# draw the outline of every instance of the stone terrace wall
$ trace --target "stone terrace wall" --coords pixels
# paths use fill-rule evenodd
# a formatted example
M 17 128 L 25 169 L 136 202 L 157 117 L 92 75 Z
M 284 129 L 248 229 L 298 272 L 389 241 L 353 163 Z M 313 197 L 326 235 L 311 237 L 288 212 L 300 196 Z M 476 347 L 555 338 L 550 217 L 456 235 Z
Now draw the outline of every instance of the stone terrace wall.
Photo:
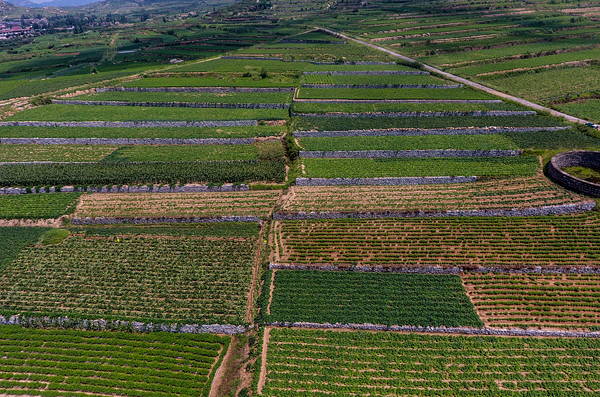
M 0 126 L 15 126 L 38 127 L 82 127 L 105 128 L 170 128 L 174 127 L 178 128 L 191 127 L 201 128 L 208 127 L 224 127 L 247 126 L 254 126 L 258 125 L 258 120 L 225 120 L 223 121 L 139 121 L 117 122 L 96 121 L 84 122 L 57 122 L 35 121 L 20 121 L 0 122 Z
M 339 75 L 430 75 L 430 72 L 420 71 L 318 71 L 316 72 L 303 72 L 304 75 L 330 75 L 334 76 Z
M 451 103 L 460 103 L 483 104 L 502 103 L 502 100 L 462 100 L 458 99 L 454 100 L 450 99 L 437 99 L 435 100 L 419 99 L 384 100 L 355 100 L 333 99 L 309 99 L 295 98 L 292 102 L 307 103 L 325 103 L 348 104 L 371 104 L 394 103 L 409 103 L 428 104 Z
M 563 171 L 562 168 L 569 167 L 575 167 L 580 166 L 595 169 L 600 169 L 600 152 L 584 151 L 574 151 L 557 154 L 553 157 L 548 165 L 547 172 L 551 179 L 563 186 L 581 193 L 595 197 L 600 197 L 600 185 L 589 182 L 575 177 Z
M 106 217 L 93 217 L 80 218 L 76 217 L 70 220 L 72 225 L 101 225 L 124 224 L 177 224 L 200 223 L 218 223 L 241 222 L 259 222 L 261 219 L 255 216 L 222 216 L 220 217 L 142 217 L 128 218 Z
M 372 113 L 370 112 L 360 113 L 298 113 L 290 112 L 291 117 L 302 117 L 325 118 L 339 118 L 343 117 L 348 118 L 365 118 L 370 117 L 374 118 L 387 117 L 443 117 L 461 117 L 465 116 L 472 117 L 487 117 L 491 116 L 496 117 L 523 116 L 528 116 L 538 114 L 534 111 L 478 111 L 466 112 L 460 111 L 438 112 L 425 112 L 388 112 Z
M 444 85 L 424 84 L 352 84 L 302 84 L 302 88 L 318 88 L 341 89 L 345 88 L 356 89 L 428 89 L 448 89 L 461 88 L 464 86 L 461 84 Z
M 107 87 L 103 88 L 97 88 L 95 92 L 162 92 L 166 93 L 171 92 L 185 92 L 208 93 L 269 93 L 290 92 L 294 92 L 296 88 L 280 87 L 263 88 L 249 87 L 154 87 L 150 88 L 136 87 Z
M 316 65 L 396 65 L 396 62 L 388 62 L 366 61 L 344 62 L 343 63 L 333 62 L 322 62 L 303 60 L 286 60 L 279 58 L 260 57 L 242 56 L 222 56 L 221 59 L 228 59 L 251 60 L 266 60 L 288 62 L 299 62 L 308 63 Z
M 278 220 L 301 220 L 324 219 L 345 219 L 349 218 L 362 219 L 397 218 L 424 218 L 447 217 L 518 217 L 541 216 L 567 214 L 589 211 L 596 207 L 596 203 L 592 201 L 588 201 L 579 203 L 539 207 L 516 209 L 499 209 L 465 210 L 429 211 L 409 211 L 395 212 L 391 211 L 377 212 L 312 212 L 308 213 L 304 212 L 291 213 L 289 212 L 277 212 L 273 214 L 273 219 Z
M 62 105 L 82 105 L 105 106 L 121 106 L 144 107 L 166 107 L 189 108 L 213 108 L 236 109 L 289 109 L 290 105 L 286 103 L 210 103 L 188 102 L 138 102 L 116 101 L 83 101 L 61 100 L 53 100 L 52 103 Z
M 342 45 L 347 43 L 344 41 L 338 41 L 316 40 L 312 40 L 290 39 L 283 39 L 279 41 L 279 43 L 284 44 L 331 44 Z
M 159 138 L 0 138 L 0 144 L 19 144 L 62 145 L 241 145 L 252 144 L 256 142 L 256 138 L 211 138 L 193 139 Z
M 122 330 L 140 332 L 152 332 L 156 331 L 176 333 L 210 333 L 232 335 L 245 332 L 248 328 L 243 326 L 225 325 L 209 325 L 171 324 L 157 324 L 137 322 L 97 320 L 79 319 L 73 319 L 66 317 L 51 318 L 49 317 L 31 317 L 14 315 L 9 317 L 4 316 L 0 316 L 0 325 L 19 325 L 30 328 L 55 328 L 68 329 L 91 330 Z
M 64 186 L 60 188 L 60 193 L 82 192 L 101 193 L 189 193 L 220 192 L 247 191 L 250 189 L 248 185 L 240 184 L 242 185 L 225 184 L 221 186 L 193 185 L 176 186 L 172 187 L 168 185 L 157 186 L 159 185 L 150 186 L 146 185 L 136 186 L 118 185 L 97 187 L 99 186 L 74 187 L 72 186 Z M 0 188 L 0 195 L 7 194 L 27 194 L 50 193 L 57 193 L 57 187 L 44 187 L 27 189 L 23 188 L 11 187 L 13 188 Z
M 299 156 L 303 158 L 412 158 L 467 157 L 507 157 L 518 156 L 523 152 L 520 150 L 455 150 L 451 149 L 449 150 L 379 150 L 357 151 L 299 151 Z
M 368 185 L 385 186 L 408 185 L 438 184 L 461 183 L 468 183 L 477 181 L 477 176 L 447 176 L 443 177 L 395 177 L 373 178 L 296 178 L 296 186 L 326 186 L 349 185 Z
M 436 135 L 467 135 L 486 134 L 509 133 L 516 133 L 563 130 L 573 128 L 569 126 L 565 127 L 495 127 L 473 128 L 458 128 L 436 129 L 399 129 L 377 130 L 360 130 L 338 131 L 299 131 L 293 132 L 293 136 L 297 138 L 314 137 L 335 137 L 358 136 L 413 136 Z

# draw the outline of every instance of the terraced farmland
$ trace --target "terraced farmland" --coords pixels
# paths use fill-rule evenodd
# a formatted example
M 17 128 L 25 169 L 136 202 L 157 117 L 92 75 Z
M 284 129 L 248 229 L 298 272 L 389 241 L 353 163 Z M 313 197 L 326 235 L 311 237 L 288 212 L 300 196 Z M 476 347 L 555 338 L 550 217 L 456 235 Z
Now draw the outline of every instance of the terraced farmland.
M 158 216 L 173 217 L 209 217 L 232 216 L 254 216 L 265 218 L 270 214 L 281 193 L 280 191 L 252 191 L 248 192 L 214 193 L 134 194 L 96 194 L 83 196 L 74 215 L 81 218 L 88 217 L 154 217 Z
M 142 397 L 159 396 L 207 396 L 210 390 L 211 380 L 229 345 L 230 338 L 225 336 L 157 333 L 149 334 L 114 332 L 27 329 L 17 326 L 2 326 L 0 330 L 0 352 L 3 356 L 0 378 L 0 393 L 5 395 L 68 396 L 100 396 L 108 394 L 133 395 Z
M 0 219 L 55 219 L 71 213 L 75 210 L 80 193 L 63 193 L 59 194 L 42 194 L 20 195 L 0 195 Z
M 597 328 L 600 321 L 600 308 L 598 302 L 598 288 L 600 281 L 600 277 L 593 275 L 576 275 L 565 274 L 547 275 L 529 274 L 525 275 L 511 274 L 477 274 L 469 273 L 464 275 L 464 282 L 470 296 L 483 320 L 490 326 L 495 327 L 518 326 L 529 326 L 576 328 Z
M 331 265 L 341 267 L 349 267 L 357 265 L 397 268 L 424 267 L 435 267 L 469 269 L 478 267 L 503 269 L 516 268 L 554 267 L 566 269 L 573 267 L 596 266 L 600 257 L 597 226 L 600 220 L 595 213 L 591 214 L 538 217 L 490 218 L 408 219 L 302 221 L 279 222 L 276 226 L 277 262 L 313 265 Z
M 0 145 L 0 162 L 29 162 L 33 161 L 38 162 L 44 161 L 73 162 L 89 162 L 100 161 L 117 149 L 117 147 L 113 146 L 67 145 L 12 145 Z
M 326 393 L 343 395 L 350 393 L 375 395 L 404 394 L 415 396 L 473 396 L 487 394 L 501 397 L 555 393 L 568 397 L 592 395 L 600 390 L 596 375 L 599 344 L 597 339 L 515 338 L 425 335 L 390 333 L 348 332 L 286 329 L 271 329 L 267 354 L 265 383 L 261 393 L 267 396 L 314 396 Z

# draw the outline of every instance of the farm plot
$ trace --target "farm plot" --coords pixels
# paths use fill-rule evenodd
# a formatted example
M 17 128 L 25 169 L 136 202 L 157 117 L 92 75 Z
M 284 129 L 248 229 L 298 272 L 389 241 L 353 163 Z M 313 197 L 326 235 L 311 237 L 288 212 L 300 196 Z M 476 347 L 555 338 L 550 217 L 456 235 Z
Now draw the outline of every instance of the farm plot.
M 0 137 L 5 138 L 177 138 L 181 139 L 204 138 L 244 138 L 278 136 L 283 135 L 282 126 L 276 125 L 256 125 L 258 126 L 234 127 L 205 127 L 201 128 L 181 127 L 163 128 L 159 127 L 139 128 L 105 128 L 83 127 L 39 127 L 17 126 L 0 126 Z
M 81 121 L 162 121 L 175 120 L 179 121 L 214 120 L 236 120 L 257 119 L 261 120 L 278 119 L 287 119 L 288 111 L 284 109 L 225 109 L 211 108 L 207 109 L 185 108 L 169 108 L 137 107 L 134 112 L 130 107 L 104 106 L 70 105 L 48 105 L 27 110 L 5 119 L 2 121 L 52 121 L 56 122 Z
M 556 106 L 559 110 L 575 116 L 577 117 L 581 117 L 594 122 L 600 123 L 600 99 L 590 99 Z
M 366 99 L 375 100 L 398 99 L 427 99 L 431 100 L 440 99 L 458 99 L 483 100 L 498 99 L 488 94 L 467 88 L 438 89 L 434 88 L 421 89 L 415 88 L 396 89 L 392 88 L 376 89 L 331 88 L 300 88 L 298 91 L 298 98 L 305 99 Z
M 519 149 L 510 139 L 498 134 L 488 134 L 484 135 L 441 135 L 419 136 L 393 136 L 371 137 L 336 137 L 314 138 L 299 138 L 298 142 L 301 147 L 309 151 L 350 151 L 373 150 L 420 150 L 443 149 L 470 150 L 509 150 Z
M 561 123 L 546 117 L 530 115 L 526 116 L 512 116 L 484 116 L 420 117 L 337 117 L 333 118 L 319 117 L 302 117 L 293 119 L 293 129 L 298 130 L 311 130 L 328 131 L 351 130 L 390 129 L 415 128 L 424 129 L 459 127 L 488 127 L 493 126 L 516 127 L 549 127 L 562 125 Z
M 411 103 L 376 103 L 372 104 L 366 103 L 349 103 L 337 102 L 333 101 L 328 103 L 319 102 L 317 103 L 303 102 L 295 102 L 292 106 L 292 111 L 296 113 L 333 113 L 337 112 L 348 113 L 378 112 L 466 112 L 496 110 L 517 111 L 530 110 L 516 105 L 505 103 Z
M 533 177 L 474 182 L 467 184 L 400 186 L 324 186 L 320 187 L 292 186 L 290 196 L 280 209 L 285 212 L 381 212 L 470 210 L 526 208 L 577 203 L 584 201 L 583 197 L 562 188 L 548 181 L 540 172 Z
M 231 183 L 253 181 L 268 181 L 283 182 L 286 177 L 285 160 L 269 161 L 237 160 L 232 161 L 172 162 L 113 162 L 91 163 L 57 164 L 16 164 L 0 165 L 0 186 L 6 187 L 21 186 L 103 185 L 110 184 L 181 184 L 207 182 L 220 183 Z
M 154 92 L 117 92 L 100 92 L 74 97 L 70 99 L 84 101 L 115 101 L 138 102 L 185 102 L 214 103 L 291 103 L 293 92 L 267 93 L 208 93 L 162 92 L 158 93 Z
M 392 219 L 368 220 L 302 221 L 277 222 L 277 248 L 279 252 L 278 261 L 286 263 L 298 263 L 315 265 L 330 264 L 339 266 L 370 265 L 397 267 L 429 267 L 433 266 L 466 268 L 491 267 L 511 268 L 556 267 L 570 267 L 597 266 L 600 257 L 598 224 L 600 219 L 596 214 L 504 218 L 498 217 L 480 218 Z
M 597 329 L 600 323 L 600 277 L 596 275 L 577 275 L 559 274 L 555 275 L 519 274 L 487 274 L 465 273 L 464 282 L 471 299 L 487 325 L 501 327 L 509 326 L 593 328 Z
M 176 217 L 203 217 L 226 216 L 258 216 L 264 218 L 270 214 L 281 192 L 275 191 L 249 191 L 247 192 L 213 193 L 157 194 L 95 194 L 83 196 L 74 215 L 78 217 L 151 217 L 157 216 Z
M 118 149 L 108 156 L 104 158 L 103 162 L 133 162 L 156 161 L 166 162 L 181 161 L 207 161 L 230 160 L 256 160 L 258 157 L 258 147 L 254 145 L 169 145 L 163 146 L 146 145 L 142 146 L 126 146 Z
M 101 396 L 116 394 L 124 396 L 154 397 L 165 396 L 208 396 L 215 371 L 226 352 L 230 341 L 230 337 L 204 334 L 175 334 L 163 333 L 141 334 L 118 332 L 28 329 L 17 326 L 3 326 L 0 330 L 0 352 L 3 356 L 0 377 L 0 393 L 5 396 L 30 395 L 45 397 L 58 396 Z
M 235 238 L 204 238 L 161 236 L 86 237 L 75 235 L 56 245 L 27 248 L 6 269 L 0 279 L 0 313 L 7 315 L 25 313 L 55 317 L 61 316 L 145 321 L 143 322 L 177 322 L 191 324 L 244 324 L 252 276 L 252 269 L 256 240 Z
M 73 212 L 81 193 L 62 193 L 60 194 L 42 194 L 20 195 L 0 195 L 0 219 L 55 219 Z
M 66 145 L 22 145 L 0 144 L 0 162 L 39 162 L 43 161 L 64 162 L 89 162 L 100 161 L 117 149 L 116 146 Z
M 516 157 L 460 158 L 420 158 L 376 159 L 342 159 L 302 158 L 302 177 L 315 178 L 363 178 L 396 177 L 447 176 L 477 176 L 500 177 L 520 177 L 533 176 L 540 168 L 539 160 L 533 156 L 520 156 Z
M 266 382 L 262 390 L 264 396 L 320 396 L 326 393 L 333 395 L 362 395 L 463 396 L 491 395 L 500 397 L 555 394 L 568 397 L 592 396 L 600 390 L 596 374 L 599 367 L 597 357 L 600 352 L 600 341 L 593 339 L 515 338 L 404 334 L 383 332 L 378 333 L 287 329 L 271 329 L 266 361 Z
M 262 316 L 266 322 L 312 322 L 321 323 L 407 325 L 434 326 L 469 326 L 480 327 L 484 324 L 479 320 L 458 276 L 441 275 L 393 274 L 338 272 L 312 271 L 295 271 L 277 270 L 274 275 L 272 298 L 268 307 L 269 313 Z M 267 282 L 271 280 L 271 270 L 266 277 Z M 266 311 L 267 307 L 263 306 L 262 311 Z
M 49 228 L 27 227 L 0 227 L 0 270 L 2 270 L 11 263 L 14 258 L 26 247 L 34 245 Z
M 122 85 L 128 87 L 155 88 L 162 87 L 259 87 L 294 87 L 298 85 L 298 78 L 287 73 L 273 73 L 264 78 L 256 77 L 245 77 L 240 73 L 236 74 L 223 74 L 209 75 L 201 77 L 187 77 L 165 76 L 150 77 L 133 81 Z
M 453 84 L 455 83 L 428 75 L 332 75 L 304 75 L 306 83 L 311 84 L 361 85 L 444 85 Z

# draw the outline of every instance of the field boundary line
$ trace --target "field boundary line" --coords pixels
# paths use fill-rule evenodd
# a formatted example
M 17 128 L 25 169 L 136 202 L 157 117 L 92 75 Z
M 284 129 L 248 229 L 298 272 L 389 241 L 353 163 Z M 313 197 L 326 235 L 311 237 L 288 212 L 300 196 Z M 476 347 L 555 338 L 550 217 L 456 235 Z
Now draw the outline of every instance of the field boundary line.
M 218 397 L 217 393 L 222 381 L 222 377 L 224 369 L 227 365 L 227 364 L 231 357 L 232 353 L 232 346 L 233 344 L 231 340 L 228 346 L 227 351 L 225 352 L 218 368 L 216 368 L 212 381 L 209 379 L 211 381 L 211 385 L 208 397 Z
M 134 217 L 130 218 L 104 217 L 91 217 L 81 218 L 77 217 L 71 219 L 70 223 L 74 225 L 100 225 L 123 224 L 152 224 L 173 223 L 177 224 L 196 223 L 215 223 L 238 222 L 260 222 L 262 218 L 255 216 L 216 216 L 214 217 Z
M 294 131 L 293 136 L 297 138 L 345 137 L 362 136 L 366 137 L 377 136 L 416 136 L 439 135 L 467 135 L 490 134 L 496 134 L 516 132 L 517 133 L 529 132 L 552 131 L 568 130 L 573 128 L 571 126 L 559 127 L 494 127 L 493 126 L 480 128 L 451 128 L 429 129 L 413 129 L 409 128 L 405 129 L 365 130 L 331 131 Z
M 452 334 L 463 335 L 496 336 L 521 337 L 545 337 L 588 338 L 600 338 L 600 332 L 545 330 L 504 329 L 482 328 L 481 329 L 464 327 L 436 327 L 430 326 L 426 327 L 416 326 L 391 326 L 376 324 L 340 324 L 299 322 L 287 323 L 269 323 L 265 329 L 265 335 L 269 327 L 286 328 L 315 329 L 320 330 L 354 330 L 420 333 Z
M 470 267 L 445 267 L 437 266 L 433 267 L 417 266 L 408 267 L 388 265 L 352 265 L 345 263 L 337 265 L 333 264 L 317 264 L 313 265 L 288 263 L 277 263 L 271 262 L 269 266 L 269 270 L 301 270 L 334 271 L 369 272 L 384 273 L 428 274 L 461 274 L 466 272 L 473 273 L 494 273 L 517 274 L 579 274 L 600 275 L 600 265 L 593 267 L 550 267 L 534 266 L 526 268 L 492 267 L 480 267 L 476 268 Z
M 167 185 L 159 186 L 158 185 L 106 185 L 102 186 L 94 185 L 89 185 L 85 187 L 62 186 L 58 192 L 56 186 L 39 188 L 33 187 L 29 190 L 25 188 L 14 187 L 0 188 L 0 195 L 9 194 L 36 194 L 59 193 L 87 192 L 98 193 L 130 193 L 134 194 L 143 193 L 197 193 L 220 192 L 250 191 L 249 185 L 245 184 L 236 185 L 232 184 L 224 184 L 221 186 L 210 186 L 207 184 L 188 184 L 181 186 L 173 186 Z
M 340 212 L 328 211 L 318 212 L 314 211 L 308 212 L 289 212 L 281 211 L 273 214 L 273 220 L 301 220 L 324 219 L 346 219 L 350 218 L 363 219 L 396 218 L 424 218 L 447 217 L 517 217 L 540 216 L 577 213 L 589 211 L 596 207 L 596 202 L 591 200 L 578 203 L 525 208 L 466 210 L 426 211 L 401 211 L 397 212 L 391 211 Z
M 0 144 L 25 145 L 37 144 L 38 145 L 133 145 L 245 145 L 254 144 L 257 139 L 254 137 L 250 138 L 0 138 Z
M 259 376 L 259 379 L 257 387 L 257 394 L 262 395 L 262 390 L 266 382 L 267 372 L 267 363 L 268 343 L 270 339 L 270 333 L 271 327 L 265 327 L 263 339 L 262 351 L 261 354 L 261 368 Z
M 462 100 L 440 99 L 436 100 L 434 99 L 430 100 L 426 99 L 410 99 L 388 100 L 365 100 L 357 99 L 359 100 L 337 99 L 302 99 L 294 98 L 294 102 L 309 103 L 315 103 L 360 104 L 372 104 L 395 103 L 410 103 L 425 104 L 448 103 L 455 103 L 486 104 L 493 104 L 502 103 L 502 100 Z
M 431 72 L 436 73 L 454 81 L 464 84 L 502 98 L 513 101 L 533 109 L 537 111 L 550 113 L 551 115 L 564 118 L 570 122 L 582 124 L 590 123 L 589 121 L 566 114 L 547 107 L 545 107 L 518 97 L 508 94 L 502 92 L 457 76 L 425 64 L 421 63 L 425 69 Z M 314 27 L 317 29 L 333 35 L 335 37 L 340 37 L 384 52 L 395 57 L 411 63 L 420 63 L 413 59 L 396 52 L 377 45 L 360 40 L 329 29 L 318 27 Z
M 261 227 L 257 241 L 258 245 L 256 251 L 252 271 L 252 280 L 250 290 L 248 294 L 248 301 L 246 313 L 246 320 L 251 323 L 252 319 L 252 310 L 254 306 L 254 294 L 256 285 L 259 281 L 258 277 L 258 273 L 260 264 L 261 253 L 263 248 L 263 242 L 264 230 L 265 228 L 261 222 Z

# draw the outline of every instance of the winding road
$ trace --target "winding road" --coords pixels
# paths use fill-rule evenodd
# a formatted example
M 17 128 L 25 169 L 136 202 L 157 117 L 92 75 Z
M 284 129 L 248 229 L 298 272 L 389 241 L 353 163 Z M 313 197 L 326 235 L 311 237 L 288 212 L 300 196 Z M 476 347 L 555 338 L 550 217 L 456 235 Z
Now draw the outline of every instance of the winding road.
M 486 92 L 499 97 L 515 102 L 533 109 L 539 111 L 547 112 L 554 116 L 565 118 L 569 122 L 585 124 L 590 122 L 540 105 L 493 89 L 471 81 L 443 71 L 425 64 L 421 63 L 425 70 L 439 74 L 447 78 Z M 332 35 L 356 42 L 384 52 L 397 58 L 410 62 L 417 62 L 415 60 L 385 48 L 354 38 L 345 35 L 329 29 L 318 27 L 314 28 L 328 33 Z

